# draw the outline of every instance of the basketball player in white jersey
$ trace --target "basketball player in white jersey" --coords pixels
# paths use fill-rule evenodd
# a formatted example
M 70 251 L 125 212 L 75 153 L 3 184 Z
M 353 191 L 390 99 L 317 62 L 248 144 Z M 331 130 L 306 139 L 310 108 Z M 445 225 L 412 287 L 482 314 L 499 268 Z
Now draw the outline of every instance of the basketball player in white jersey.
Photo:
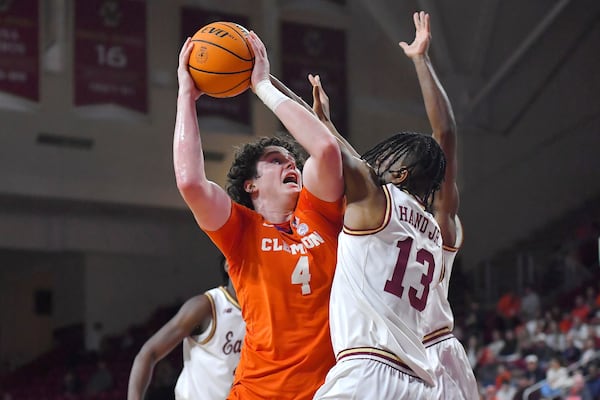
M 355 163 L 357 154 L 345 140 L 338 135 L 344 156 L 348 206 L 338 248 L 338 265 L 332 290 L 331 309 L 331 333 L 338 362 L 314 398 L 461 398 L 463 391 L 437 360 L 432 358 L 418 341 L 430 331 L 428 310 L 429 296 L 435 297 L 444 292 L 437 284 L 444 275 L 441 231 L 433 215 L 429 213 L 435 191 L 442 185 L 442 177 L 447 175 L 444 156 L 441 147 L 419 134 L 403 133 L 384 141 L 363 156 L 375 170 L 365 172 L 365 164 Z M 445 99 L 438 96 L 443 90 L 434 74 L 426 52 L 429 45 L 429 15 L 423 12 L 413 15 L 417 33 L 413 44 L 400 43 L 407 55 L 414 60 L 430 119 L 440 105 L 431 102 Z M 329 104 L 318 77 L 311 77 L 317 115 L 335 132 L 335 128 L 329 118 Z M 428 38 L 419 55 L 410 53 L 420 46 L 424 35 Z M 431 122 L 435 131 L 443 121 L 436 120 Z M 377 190 L 378 183 L 388 183 L 381 190 Z M 430 348 L 440 346 L 437 340 Z
M 228 285 L 214 288 L 185 302 L 176 315 L 145 343 L 135 358 L 130 375 L 127 400 L 142 400 L 150 382 L 154 366 L 183 341 L 183 368 L 179 376 L 175 389 L 175 400 L 205 399 L 210 400 L 224 400 L 229 393 L 233 380 L 235 369 L 238 363 L 245 330 L 245 326 L 235 292 L 229 278 L 225 276 Z M 227 265 L 223 257 L 221 264 L 226 272 Z
M 428 55 L 428 51 L 431 39 L 429 15 L 422 12 L 413 14 L 416 32 L 414 41 L 410 44 L 403 42 L 399 43 L 405 53 L 414 63 L 421 88 L 428 117 L 433 131 L 432 136 L 440 145 L 446 158 L 446 169 L 443 181 L 433 203 L 433 214 L 440 227 L 443 244 L 444 273 L 440 284 L 430 293 L 425 314 L 425 323 L 427 331 L 424 341 L 428 355 L 437 368 L 438 392 L 441 398 L 464 399 L 479 399 L 478 387 L 474 375 L 463 346 L 452 334 L 454 323 L 454 316 L 448 300 L 449 283 L 455 257 L 462 243 L 462 227 L 457 215 L 459 204 L 459 193 L 457 183 L 457 149 L 456 126 L 451 105 L 445 92 L 436 75 Z M 450 390 L 455 387 L 459 388 L 459 394 Z M 448 383 L 449 379 L 456 384 Z

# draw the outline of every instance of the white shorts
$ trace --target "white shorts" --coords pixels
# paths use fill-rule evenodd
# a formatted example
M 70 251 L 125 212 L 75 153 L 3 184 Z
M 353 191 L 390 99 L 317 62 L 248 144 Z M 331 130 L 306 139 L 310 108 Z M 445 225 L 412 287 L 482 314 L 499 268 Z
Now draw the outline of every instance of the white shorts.
M 450 333 L 445 334 L 426 341 L 425 343 L 427 355 L 434 368 L 436 376 L 436 392 L 439 399 L 474 400 L 480 399 L 479 391 L 477 383 L 463 346 L 458 339 Z
M 401 367 L 372 358 L 349 358 L 337 362 L 329 372 L 324 383 L 315 394 L 314 399 L 361 399 L 399 399 L 433 399 L 437 400 L 435 388 L 427 384 L 419 378 L 410 374 L 410 370 L 406 370 Z

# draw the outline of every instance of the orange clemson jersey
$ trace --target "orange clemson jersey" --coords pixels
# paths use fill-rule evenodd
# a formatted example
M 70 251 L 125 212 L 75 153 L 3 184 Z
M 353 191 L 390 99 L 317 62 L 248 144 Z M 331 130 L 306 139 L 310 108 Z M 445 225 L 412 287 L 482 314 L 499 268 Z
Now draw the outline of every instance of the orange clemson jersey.
M 233 202 L 230 219 L 218 231 L 206 232 L 227 258 L 230 277 L 234 285 L 246 324 L 246 332 L 240 360 L 229 399 L 312 399 L 315 392 L 324 381 L 326 374 L 335 362 L 329 331 L 329 298 L 336 261 L 337 238 L 342 226 L 343 212 L 343 201 L 324 202 L 303 188 L 300 194 L 297 206 L 289 223 L 284 226 L 269 224 L 259 213 Z

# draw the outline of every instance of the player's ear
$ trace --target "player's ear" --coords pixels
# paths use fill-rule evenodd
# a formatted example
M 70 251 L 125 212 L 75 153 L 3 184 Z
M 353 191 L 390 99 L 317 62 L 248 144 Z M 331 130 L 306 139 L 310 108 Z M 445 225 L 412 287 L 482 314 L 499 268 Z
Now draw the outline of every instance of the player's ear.
M 399 185 L 403 183 L 408 177 L 409 173 L 408 169 L 406 167 L 402 167 L 398 170 L 390 171 L 390 178 L 391 176 L 390 182 L 394 184 L 395 185 Z
M 252 180 L 247 180 L 244 184 L 244 190 L 248 193 L 253 193 L 256 189 L 256 188 Z

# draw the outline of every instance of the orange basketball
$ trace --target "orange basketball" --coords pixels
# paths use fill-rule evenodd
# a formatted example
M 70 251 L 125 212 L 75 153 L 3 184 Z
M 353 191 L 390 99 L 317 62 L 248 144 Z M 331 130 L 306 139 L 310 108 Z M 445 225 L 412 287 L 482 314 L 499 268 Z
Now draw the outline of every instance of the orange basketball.
M 243 26 L 230 22 L 213 22 L 199 29 L 191 39 L 194 44 L 194 48 L 191 52 L 188 65 L 190 73 L 198 89 L 209 96 L 218 98 L 233 97 L 247 90 L 251 83 L 251 75 L 254 64 L 254 56 L 251 46 L 246 39 L 248 32 Z

